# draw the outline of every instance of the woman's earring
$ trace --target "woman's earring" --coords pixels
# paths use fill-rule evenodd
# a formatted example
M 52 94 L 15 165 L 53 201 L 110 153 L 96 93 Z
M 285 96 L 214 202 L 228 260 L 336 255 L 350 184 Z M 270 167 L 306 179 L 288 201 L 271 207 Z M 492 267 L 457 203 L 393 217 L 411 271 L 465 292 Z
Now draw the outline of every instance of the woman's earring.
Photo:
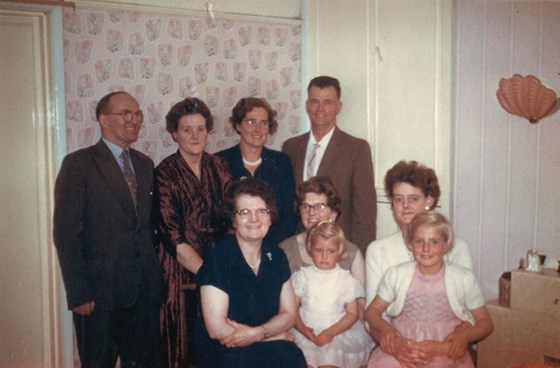
M 429 211 L 430 210 L 430 206 L 426 205 L 425 208 L 426 211 Z

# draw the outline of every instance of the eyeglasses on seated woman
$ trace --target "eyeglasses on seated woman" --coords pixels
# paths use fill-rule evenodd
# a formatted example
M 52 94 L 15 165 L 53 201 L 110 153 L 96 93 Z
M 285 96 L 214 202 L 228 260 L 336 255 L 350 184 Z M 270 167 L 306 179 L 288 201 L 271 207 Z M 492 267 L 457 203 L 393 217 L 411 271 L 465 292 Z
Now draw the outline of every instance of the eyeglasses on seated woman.
M 278 215 L 273 191 L 267 183 L 257 178 L 248 178 L 231 183 L 227 191 L 224 210 L 235 231 L 234 235 L 224 238 L 207 256 L 197 275 L 197 282 L 201 293 L 202 316 L 198 320 L 195 347 L 198 367 L 260 367 L 303 368 L 307 366 L 302 352 L 295 344 L 289 330 L 294 324 L 297 313 L 294 294 L 290 280 L 290 272 L 286 256 L 274 243 L 265 240 L 268 230 Z

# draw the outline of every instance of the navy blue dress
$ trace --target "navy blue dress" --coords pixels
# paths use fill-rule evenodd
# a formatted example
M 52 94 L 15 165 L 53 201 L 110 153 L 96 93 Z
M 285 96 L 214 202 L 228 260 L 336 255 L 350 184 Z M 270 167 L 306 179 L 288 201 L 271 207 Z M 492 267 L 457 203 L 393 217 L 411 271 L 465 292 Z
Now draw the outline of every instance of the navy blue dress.
M 228 318 L 240 323 L 250 326 L 260 326 L 268 321 L 279 312 L 281 290 L 285 282 L 289 280 L 291 274 L 287 260 L 283 251 L 275 246 L 263 245 L 259 273 L 255 275 L 243 257 L 235 236 L 231 236 L 224 239 L 205 257 L 204 262 L 197 275 L 198 286 L 211 285 L 225 292 L 229 297 Z M 195 350 L 198 366 L 202 368 L 225 367 L 237 367 L 266 368 L 273 367 L 298 368 L 307 366 L 302 351 L 292 342 L 281 340 L 255 343 L 249 346 L 240 348 L 228 348 L 209 338 L 201 316 L 200 316 L 195 341 Z
M 288 155 L 284 153 L 263 147 L 261 155 L 262 162 L 256 170 L 253 176 L 267 182 L 272 187 L 275 197 L 279 215 L 277 220 L 270 228 L 266 238 L 276 245 L 295 234 L 298 218 L 293 209 L 293 205 L 295 193 L 295 183 L 292 169 Z M 237 145 L 214 154 L 223 158 L 229 163 L 233 176 L 233 180 L 238 180 L 245 177 L 251 177 L 252 175 L 245 167 L 243 163 L 240 147 Z

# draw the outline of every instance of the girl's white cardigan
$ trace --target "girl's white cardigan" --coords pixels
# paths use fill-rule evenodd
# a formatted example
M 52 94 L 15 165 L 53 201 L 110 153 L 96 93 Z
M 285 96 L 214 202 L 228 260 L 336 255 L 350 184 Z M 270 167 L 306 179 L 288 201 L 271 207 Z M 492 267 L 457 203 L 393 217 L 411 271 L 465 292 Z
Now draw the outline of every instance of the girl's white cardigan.
M 444 278 L 447 295 L 453 313 L 460 319 L 474 324 L 474 320 L 470 311 L 479 308 L 485 304 L 485 300 L 478 282 L 472 271 L 455 264 L 449 262 L 445 262 L 445 274 Z M 390 303 L 385 313 L 390 317 L 395 317 L 399 315 L 403 308 L 408 289 L 411 283 L 415 269 L 417 265 L 416 261 L 411 261 L 389 268 L 385 274 L 376 293 L 384 300 Z

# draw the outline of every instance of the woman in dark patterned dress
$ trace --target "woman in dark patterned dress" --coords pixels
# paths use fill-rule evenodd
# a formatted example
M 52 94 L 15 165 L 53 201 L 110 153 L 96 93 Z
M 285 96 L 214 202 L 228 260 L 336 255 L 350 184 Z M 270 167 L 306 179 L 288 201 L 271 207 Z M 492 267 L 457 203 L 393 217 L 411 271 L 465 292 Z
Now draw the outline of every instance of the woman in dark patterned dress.
M 192 325 L 198 313 L 198 297 L 196 293 L 194 277 L 201 265 L 203 256 L 227 231 L 227 227 L 220 219 L 219 211 L 222 205 L 225 188 L 233 178 L 227 162 L 223 159 L 205 152 L 208 140 L 208 135 L 213 125 L 213 118 L 206 104 L 197 98 L 188 98 L 172 106 L 166 117 L 166 128 L 178 145 L 178 151 L 161 162 L 155 169 L 154 208 L 154 220 L 156 228 L 159 257 L 167 293 L 166 297 L 162 306 L 160 323 L 162 335 L 164 365 L 171 368 L 184 367 L 192 363 L 191 345 L 192 341 Z

